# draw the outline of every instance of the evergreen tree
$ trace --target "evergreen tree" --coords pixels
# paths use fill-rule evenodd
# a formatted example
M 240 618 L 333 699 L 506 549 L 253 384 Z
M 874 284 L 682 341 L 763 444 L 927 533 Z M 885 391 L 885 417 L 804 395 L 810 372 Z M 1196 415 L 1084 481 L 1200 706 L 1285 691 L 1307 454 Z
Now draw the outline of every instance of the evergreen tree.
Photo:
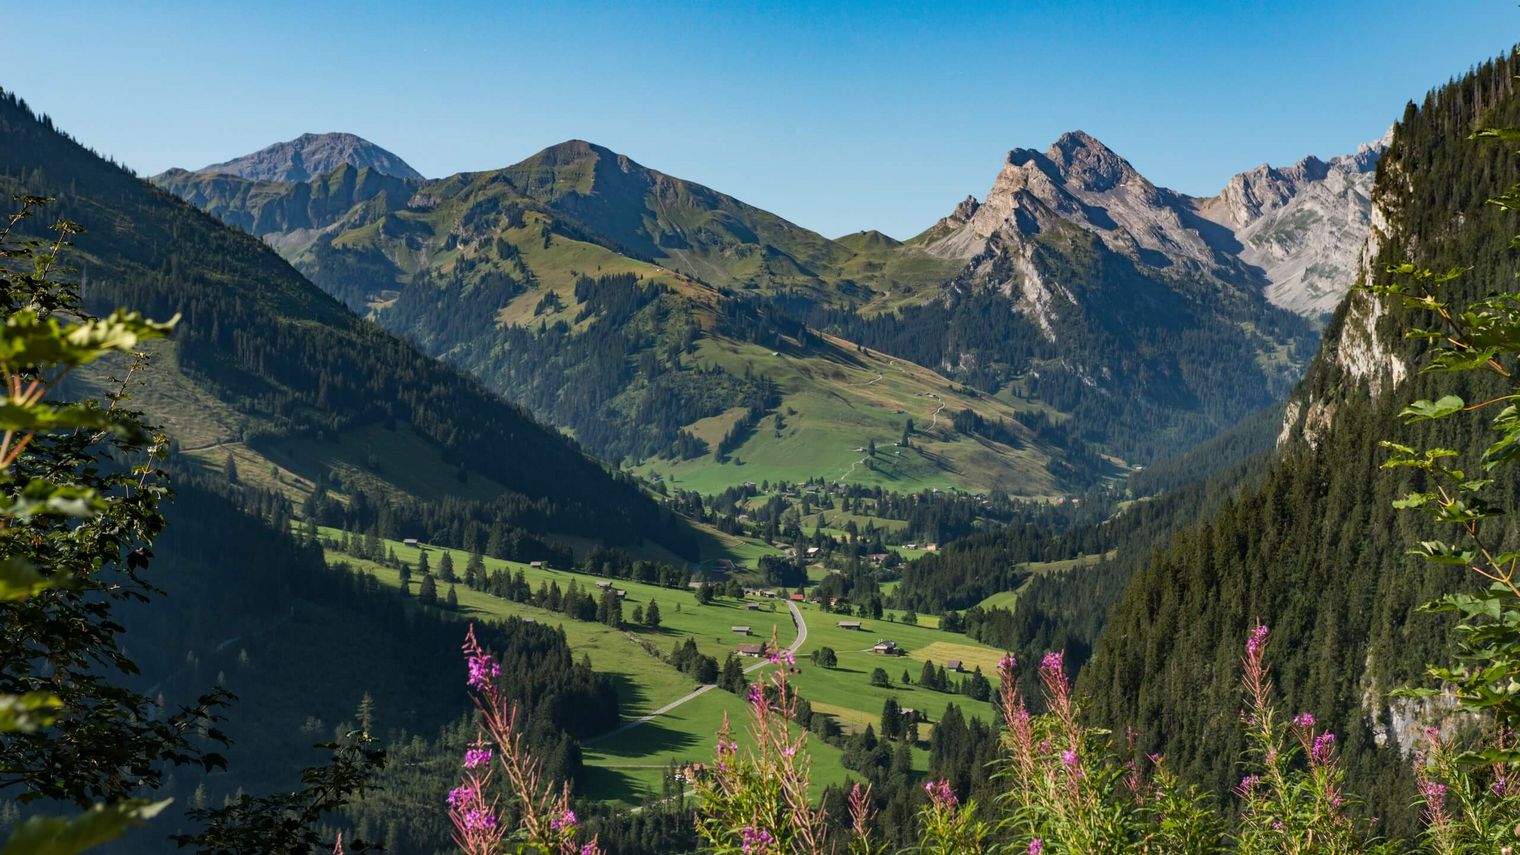
M 447 591 L 446 602 L 447 607 L 452 610 L 458 610 L 459 604 L 457 593 L 454 585 L 450 584 Z
M 657 601 L 651 599 L 648 607 L 645 612 L 644 621 L 650 628 L 659 628 L 661 624 L 661 617 Z
M 450 552 L 446 551 L 442 554 L 439 563 L 438 576 L 441 581 L 449 583 L 453 583 L 457 581 L 455 574 L 454 563 Z
M 888 697 L 884 703 L 881 715 L 879 732 L 882 739 L 893 739 L 901 736 L 902 730 L 903 717 L 900 705 L 895 697 Z
M 429 574 L 421 576 L 418 595 L 420 601 L 426 604 L 433 605 L 437 605 L 438 597 L 436 585 L 433 575 Z

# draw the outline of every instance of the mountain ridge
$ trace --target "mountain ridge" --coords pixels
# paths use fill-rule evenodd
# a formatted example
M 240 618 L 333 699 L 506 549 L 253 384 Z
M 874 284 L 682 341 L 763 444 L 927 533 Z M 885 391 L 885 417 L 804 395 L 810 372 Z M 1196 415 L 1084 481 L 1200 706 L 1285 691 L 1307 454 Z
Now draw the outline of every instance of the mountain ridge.
M 343 164 L 370 168 L 389 176 L 410 179 L 421 179 L 422 175 L 395 154 L 355 134 L 344 132 L 304 133 L 294 139 L 269 145 L 254 152 L 219 163 L 206 166 L 194 171 L 200 174 L 224 174 L 260 181 L 307 181 L 334 170 Z

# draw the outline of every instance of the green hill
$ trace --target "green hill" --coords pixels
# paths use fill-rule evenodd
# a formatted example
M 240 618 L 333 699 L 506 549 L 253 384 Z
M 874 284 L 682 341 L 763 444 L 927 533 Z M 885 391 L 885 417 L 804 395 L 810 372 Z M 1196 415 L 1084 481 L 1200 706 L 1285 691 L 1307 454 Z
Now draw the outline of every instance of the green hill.
M 356 316 L 318 289 L 259 241 L 226 226 L 88 151 L 35 115 L 13 95 L 0 98 L 0 191 L 58 197 L 50 213 L 87 225 L 70 257 L 80 269 L 86 303 L 94 307 L 132 306 L 154 317 L 183 316 L 179 332 L 148 369 L 133 377 L 143 383 L 136 400 L 177 439 L 183 454 L 205 471 L 235 469 L 240 479 L 277 488 L 298 500 L 319 489 L 343 501 L 358 493 L 382 500 L 491 500 L 495 520 L 545 533 L 584 535 L 630 545 L 648 537 L 686 551 L 689 543 L 683 526 L 655 505 L 634 482 L 608 472 L 571 442 L 462 374 L 423 355 L 395 336 Z M 108 383 L 103 371 L 90 382 Z

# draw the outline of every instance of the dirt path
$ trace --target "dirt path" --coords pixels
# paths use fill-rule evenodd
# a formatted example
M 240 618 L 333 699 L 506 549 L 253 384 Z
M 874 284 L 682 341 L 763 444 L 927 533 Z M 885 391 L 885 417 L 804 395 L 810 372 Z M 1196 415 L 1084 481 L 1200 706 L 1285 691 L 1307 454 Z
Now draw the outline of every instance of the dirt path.
M 716 688 L 716 684 L 706 684 L 646 715 L 618 727 L 611 731 L 583 742 L 582 745 L 591 745 L 616 736 L 668 713 L 686 703 Z M 797 633 L 793 642 L 785 649 L 794 655 L 806 641 L 809 632 L 801 611 L 796 604 L 788 600 L 786 604 L 791 612 Z M 742 669 L 747 674 L 771 664 L 768 660 L 762 659 Z

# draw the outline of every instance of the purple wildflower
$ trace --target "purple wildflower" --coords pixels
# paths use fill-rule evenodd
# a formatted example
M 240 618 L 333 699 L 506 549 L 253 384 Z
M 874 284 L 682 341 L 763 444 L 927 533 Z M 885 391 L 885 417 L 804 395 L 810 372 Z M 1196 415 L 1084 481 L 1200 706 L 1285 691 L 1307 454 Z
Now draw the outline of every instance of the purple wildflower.
M 490 764 L 492 757 L 492 751 L 490 747 L 481 747 L 479 748 L 470 748 L 466 751 L 463 764 L 464 768 L 469 769 L 474 769 Z
M 480 654 L 470 656 L 468 662 L 469 675 L 467 681 L 468 686 L 474 689 L 483 690 L 500 674 L 500 665 L 488 656 Z
M 1040 838 L 1036 838 L 1030 841 L 1028 849 L 1029 855 L 1041 855 L 1044 850 L 1044 841 Z
M 1067 749 L 1062 751 L 1061 757 L 1061 761 L 1063 765 L 1069 768 L 1074 768 L 1078 765 L 1079 759 L 1078 753 L 1072 749 Z
M 450 791 L 447 797 L 447 802 L 450 807 L 460 807 L 474 801 L 474 793 L 467 785 L 462 785 Z
M 1323 766 L 1329 762 L 1335 745 L 1335 735 L 1330 732 L 1325 732 L 1316 737 L 1311 748 L 1311 757 L 1314 762 Z
M 1248 638 L 1246 649 L 1248 656 L 1254 658 L 1259 656 L 1268 639 L 1269 631 L 1268 627 L 1262 624 L 1258 623 L 1252 630 Z
M 775 840 L 768 830 L 747 826 L 741 831 L 742 843 L 742 851 L 748 855 L 752 855 L 768 851 Z
M 1006 674 L 1010 673 L 1017 667 L 1017 659 L 1010 654 L 1006 654 L 999 660 L 998 667 L 999 671 Z
M 1316 724 L 1316 718 L 1311 712 L 1303 712 L 1293 719 L 1293 725 L 1306 729 L 1312 729 Z
M 1046 653 L 1042 659 L 1041 666 L 1042 670 L 1049 672 L 1058 674 L 1064 672 L 1064 659 L 1063 652 L 1059 651 L 1051 651 Z
M 938 781 L 929 781 L 925 783 L 924 787 L 931 800 L 937 808 L 948 809 L 955 808 L 959 800 L 945 778 Z
M 497 819 L 494 813 L 482 807 L 476 807 L 464 812 L 461 817 L 461 825 L 465 831 L 491 831 L 495 829 L 497 824 Z
M 578 819 L 573 810 L 566 809 L 560 816 L 551 819 L 550 824 L 551 830 L 557 832 L 572 829 L 577 825 Z
M 1259 775 L 1252 774 L 1243 777 L 1236 790 L 1240 797 L 1248 800 L 1252 798 L 1255 792 L 1256 788 L 1260 783 L 1261 779 Z

